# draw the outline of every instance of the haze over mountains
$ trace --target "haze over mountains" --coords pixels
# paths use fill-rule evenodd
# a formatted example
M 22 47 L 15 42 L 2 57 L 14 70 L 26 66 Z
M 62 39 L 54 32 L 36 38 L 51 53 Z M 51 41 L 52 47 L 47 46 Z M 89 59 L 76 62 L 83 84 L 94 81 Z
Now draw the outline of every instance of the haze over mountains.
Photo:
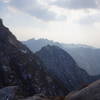
M 32 39 L 30 40 L 22 42 L 27 45 L 31 50 L 31 51 L 35 52 L 38 51 L 43 47 L 49 44 L 50 45 L 54 45 L 58 46 L 68 52 L 73 58 L 77 63 L 79 67 L 84 69 L 91 75 L 99 75 L 100 73 L 100 49 L 98 48 L 92 47 L 87 45 L 75 44 L 66 44 L 60 43 L 45 39 L 41 39 L 35 40 L 37 39 Z

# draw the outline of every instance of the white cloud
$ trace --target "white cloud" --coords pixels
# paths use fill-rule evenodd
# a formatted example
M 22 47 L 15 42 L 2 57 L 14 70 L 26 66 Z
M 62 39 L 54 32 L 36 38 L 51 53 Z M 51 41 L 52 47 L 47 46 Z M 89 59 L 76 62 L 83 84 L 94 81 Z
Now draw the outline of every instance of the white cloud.
M 100 1 L 98 0 L 57 0 L 57 1 L 52 4 L 59 6 L 60 7 L 61 7 L 69 9 L 77 9 L 75 10 L 82 9 L 98 9 L 100 5 Z
M 98 10 L 93 10 L 91 11 L 83 17 L 81 19 L 80 17 L 79 23 L 81 24 L 85 24 L 86 25 L 87 24 L 92 25 L 90 24 L 94 25 L 96 23 L 100 23 L 100 11 Z
M 46 21 L 50 21 L 58 19 L 56 18 L 61 19 L 59 18 L 64 16 L 62 16 L 56 15 L 58 14 L 50 10 L 51 7 L 45 4 L 45 2 L 41 2 L 38 0 L 29 0 L 31 1 L 27 0 L 19 0 L 21 1 L 17 0 L 11 0 L 13 1 L 9 1 L 11 2 L 7 4 L 10 6 L 12 6 L 12 8 L 14 8 L 18 9 L 18 10 L 26 13 L 41 20 Z
M 33 37 L 36 38 L 46 38 L 55 40 L 68 43 L 83 43 L 92 45 L 100 47 L 99 33 L 100 33 L 100 12 L 99 8 L 100 4 L 100 0 L 95 0 L 96 1 L 95 3 L 94 0 L 92 0 L 69 0 L 0 0 L 0 16 L 3 16 L 4 21 L 5 25 L 7 25 L 18 38 L 19 39 L 21 40 L 26 39 L 24 40 L 29 39 Z M 71 2 L 67 4 L 66 2 Z M 85 4 L 86 2 L 86 6 Z M 67 21 L 66 19 L 67 17 Z

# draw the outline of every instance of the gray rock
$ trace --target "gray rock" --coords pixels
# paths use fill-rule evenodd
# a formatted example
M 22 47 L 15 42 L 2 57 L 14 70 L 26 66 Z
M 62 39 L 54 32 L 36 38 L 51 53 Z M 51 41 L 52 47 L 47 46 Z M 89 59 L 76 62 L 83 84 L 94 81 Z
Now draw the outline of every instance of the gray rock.
M 74 92 L 71 93 L 67 96 L 66 96 L 65 100 L 100 100 L 100 80 L 99 80 L 95 82 L 86 87 L 81 90 Z
M 15 99 L 15 95 L 17 90 L 17 87 L 15 86 L 8 86 L 10 87 L 6 87 L 2 89 L 0 89 L 0 100 L 14 100 Z

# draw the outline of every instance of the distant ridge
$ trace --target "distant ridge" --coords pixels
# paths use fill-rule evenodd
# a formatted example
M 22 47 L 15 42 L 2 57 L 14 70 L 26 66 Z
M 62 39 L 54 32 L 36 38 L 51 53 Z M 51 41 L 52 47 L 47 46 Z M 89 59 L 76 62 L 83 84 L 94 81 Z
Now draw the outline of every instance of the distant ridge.
M 42 39 L 36 39 L 38 40 L 34 39 L 32 39 L 30 40 L 22 42 L 29 47 L 32 52 L 34 52 L 38 51 L 43 47 L 49 44 L 50 45 L 54 45 L 58 46 L 68 52 L 73 58 L 77 63 L 78 64 L 80 68 L 84 69 L 91 75 L 100 75 L 100 48 L 96 48 L 91 46 L 78 44 L 65 44 L 57 42 L 51 41 L 52 40 Z

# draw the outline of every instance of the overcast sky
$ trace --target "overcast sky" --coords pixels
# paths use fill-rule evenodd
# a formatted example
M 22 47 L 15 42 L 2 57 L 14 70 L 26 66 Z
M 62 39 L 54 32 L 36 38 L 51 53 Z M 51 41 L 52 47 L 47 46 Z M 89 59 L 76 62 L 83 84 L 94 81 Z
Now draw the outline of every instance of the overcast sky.
M 16 35 L 19 40 L 27 40 L 33 38 L 46 38 L 51 40 L 58 41 L 66 43 L 73 43 L 77 44 L 78 43 L 91 45 L 96 47 L 100 47 L 100 0 L 0 0 L 0 17 L 3 18 L 4 22 L 5 25 L 9 27 L 12 32 Z

